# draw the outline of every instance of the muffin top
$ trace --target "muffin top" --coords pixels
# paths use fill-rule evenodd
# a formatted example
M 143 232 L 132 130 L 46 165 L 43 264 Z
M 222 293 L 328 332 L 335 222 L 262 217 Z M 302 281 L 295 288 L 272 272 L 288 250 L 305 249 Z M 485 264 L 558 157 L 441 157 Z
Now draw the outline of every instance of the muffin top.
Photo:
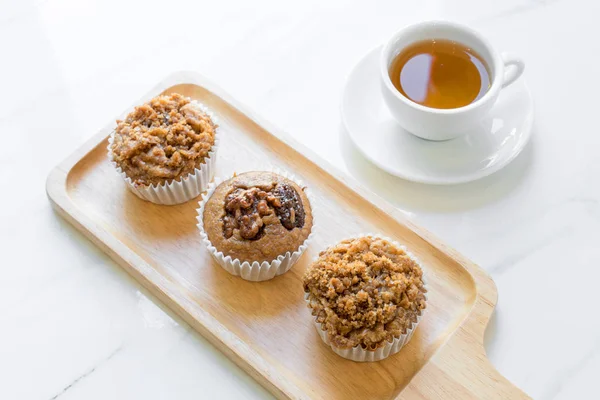
M 366 350 L 375 350 L 408 331 L 426 306 L 425 289 L 422 277 L 422 271 L 418 264 L 406 254 L 403 249 L 384 239 L 368 236 L 343 241 L 320 253 L 319 258 L 307 269 L 303 280 L 304 290 L 308 295 L 308 304 L 312 314 L 327 332 L 329 338 L 333 345 L 339 348 L 351 348 L 359 345 Z
M 134 184 L 144 186 L 159 185 L 172 180 L 177 180 L 191 173 L 203 163 L 215 142 L 215 134 L 217 126 L 198 104 L 178 94 L 159 96 L 136 108 L 123 120 L 118 120 L 111 149 L 113 159 Z
M 203 219 L 204 229 L 212 245 L 226 256 L 243 261 L 271 261 L 288 252 L 295 252 L 310 234 L 313 221 L 311 207 L 303 188 L 287 178 L 271 172 L 248 172 L 236 176 L 220 184 L 205 204 Z

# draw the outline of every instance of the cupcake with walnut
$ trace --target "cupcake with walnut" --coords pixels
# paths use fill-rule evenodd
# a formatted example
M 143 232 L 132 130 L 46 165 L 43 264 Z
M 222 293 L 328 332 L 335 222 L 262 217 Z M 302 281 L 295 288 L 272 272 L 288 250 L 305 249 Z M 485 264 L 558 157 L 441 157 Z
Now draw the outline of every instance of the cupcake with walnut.
M 248 172 L 233 177 L 217 186 L 212 184 L 200 205 L 198 220 L 198 225 L 205 244 L 218 263 L 229 272 L 248 280 L 259 281 L 270 279 L 289 270 L 306 248 L 308 240 L 313 228 L 313 216 L 310 202 L 304 188 L 301 184 L 286 176 L 271 172 Z
M 417 261 L 401 247 L 395 243 L 379 237 L 367 236 L 358 238 L 345 240 L 323 251 L 306 272 L 303 281 L 305 296 L 321 337 L 338 355 L 356 361 L 378 361 L 398 352 L 410 339 L 420 320 L 426 307 L 426 290 L 422 271 Z
M 207 186 L 214 174 L 214 166 L 218 141 L 216 124 L 214 118 L 206 108 L 196 101 L 178 94 L 160 95 L 137 107 L 122 120 L 117 121 L 117 126 L 109 140 L 109 157 L 134 193 L 143 199 L 159 204 L 179 204 L 198 196 Z

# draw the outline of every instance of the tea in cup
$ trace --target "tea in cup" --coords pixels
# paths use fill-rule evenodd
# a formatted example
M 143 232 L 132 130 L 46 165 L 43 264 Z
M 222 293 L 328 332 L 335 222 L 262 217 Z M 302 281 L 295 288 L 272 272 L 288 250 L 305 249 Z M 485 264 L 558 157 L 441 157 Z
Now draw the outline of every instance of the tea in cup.
M 501 90 L 515 81 L 524 71 L 524 63 L 519 58 L 505 54 L 499 55 L 484 37 L 466 26 L 444 21 L 430 21 L 416 24 L 405 28 L 394 34 L 382 50 L 380 64 L 383 97 L 394 118 L 408 131 L 422 138 L 432 140 L 447 140 L 463 135 L 475 128 L 491 109 L 496 101 Z

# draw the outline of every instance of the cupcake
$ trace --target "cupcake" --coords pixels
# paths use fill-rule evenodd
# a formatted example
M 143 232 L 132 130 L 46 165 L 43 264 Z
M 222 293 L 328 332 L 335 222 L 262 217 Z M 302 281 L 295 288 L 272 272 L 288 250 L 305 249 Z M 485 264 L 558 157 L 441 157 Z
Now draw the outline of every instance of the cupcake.
M 136 108 L 123 120 L 118 120 L 116 130 L 110 135 L 108 148 L 110 160 L 125 180 L 132 191 L 142 199 L 158 204 L 170 205 L 183 203 L 197 196 L 205 190 L 213 176 L 218 143 L 217 130 L 218 126 L 209 111 L 201 104 L 178 94 L 159 96 Z
M 203 240 L 209 251 L 221 266 L 233 275 L 238 275 L 247 280 L 256 281 L 268 280 L 289 270 L 305 250 L 313 227 L 313 216 L 310 202 L 301 183 L 281 174 L 270 172 L 248 172 L 235 176 L 219 184 L 213 183 L 203 198 L 198 211 L 198 224 Z
M 306 272 L 303 279 L 305 298 L 315 320 L 318 332 L 325 343 L 331 347 L 334 352 L 343 357 L 355 361 L 379 361 L 399 351 L 410 339 L 419 322 L 426 307 L 426 291 L 422 270 L 418 262 L 399 245 L 389 240 L 372 235 L 345 240 L 323 251 Z

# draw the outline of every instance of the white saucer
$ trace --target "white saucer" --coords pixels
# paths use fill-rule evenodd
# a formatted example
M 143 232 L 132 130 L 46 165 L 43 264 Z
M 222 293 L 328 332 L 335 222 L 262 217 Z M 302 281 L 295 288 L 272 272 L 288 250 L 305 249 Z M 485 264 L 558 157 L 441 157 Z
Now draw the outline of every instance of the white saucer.
M 348 78 L 343 94 L 341 110 L 343 123 L 351 139 L 366 158 L 386 172 L 407 180 L 431 184 L 454 184 L 472 181 L 486 176 L 503 168 L 519 154 L 530 139 L 533 120 L 533 99 L 522 77 L 510 86 L 502 90 L 497 102 L 487 118 L 476 129 L 464 136 L 452 140 L 437 142 L 421 139 L 407 132 L 391 116 L 381 95 L 378 64 L 381 47 L 377 47 L 367 54 L 356 66 Z

